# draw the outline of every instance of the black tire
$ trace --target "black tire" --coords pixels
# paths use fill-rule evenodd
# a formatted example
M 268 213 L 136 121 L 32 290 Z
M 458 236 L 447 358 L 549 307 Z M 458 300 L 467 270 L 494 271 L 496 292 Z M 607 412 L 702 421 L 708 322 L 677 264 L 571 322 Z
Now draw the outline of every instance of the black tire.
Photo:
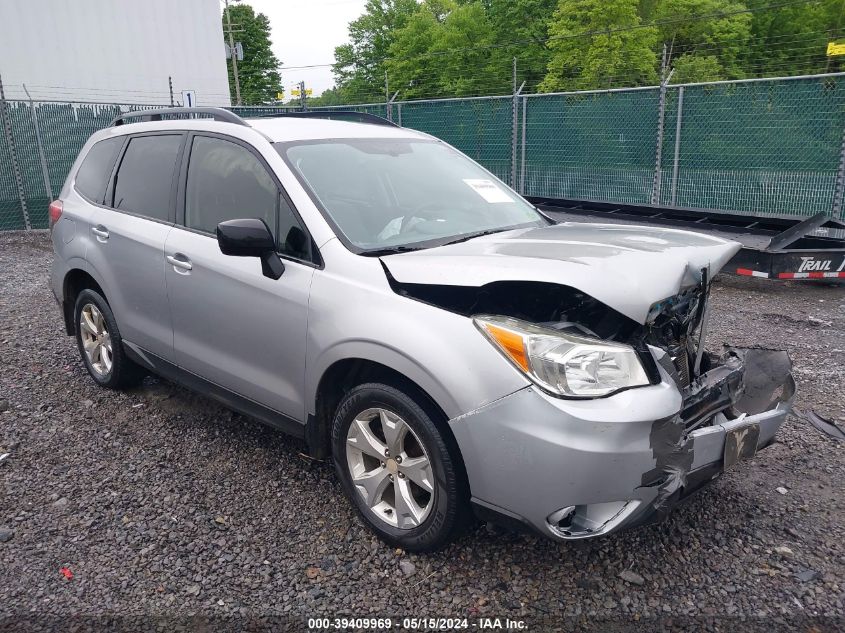
M 452 454 L 432 418 L 415 399 L 393 387 L 378 383 L 367 383 L 356 387 L 347 393 L 338 406 L 332 425 L 332 445 L 335 468 L 347 495 L 368 526 L 384 541 L 392 546 L 412 552 L 434 551 L 448 544 L 466 525 L 471 515 L 462 467 Z M 402 529 L 389 525 L 377 517 L 353 484 L 346 452 L 347 434 L 354 419 L 363 412 L 373 408 L 383 408 L 399 416 L 412 430 L 428 457 L 434 482 L 431 508 L 426 518 L 416 527 Z
M 113 389 L 122 389 L 138 385 L 144 379 L 145 371 L 126 356 L 117 322 L 106 300 L 97 292 L 91 289 L 85 289 L 80 292 L 76 300 L 74 308 L 74 321 L 77 345 L 83 362 L 89 374 L 97 384 L 103 387 Z M 87 305 L 94 305 L 101 315 L 111 340 L 111 368 L 107 371 L 98 371 L 89 360 L 84 348 L 82 328 L 80 322 L 82 311 Z

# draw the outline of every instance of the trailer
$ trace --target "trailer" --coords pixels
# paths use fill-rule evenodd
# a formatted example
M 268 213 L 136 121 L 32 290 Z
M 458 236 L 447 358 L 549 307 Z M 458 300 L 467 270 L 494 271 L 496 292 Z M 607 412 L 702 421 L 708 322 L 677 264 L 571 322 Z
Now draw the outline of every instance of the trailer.
M 631 223 L 679 228 L 713 234 L 742 243 L 742 248 L 722 271 L 739 275 L 780 280 L 845 279 L 845 222 L 831 218 L 823 213 L 808 217 L 781 214 L 760 216 L 721 211 L 651 205 L 625 204 L 587 200 L 528 197 L 539 209 L 553 219 L 561 221 L 597 221 L 613 223 Z

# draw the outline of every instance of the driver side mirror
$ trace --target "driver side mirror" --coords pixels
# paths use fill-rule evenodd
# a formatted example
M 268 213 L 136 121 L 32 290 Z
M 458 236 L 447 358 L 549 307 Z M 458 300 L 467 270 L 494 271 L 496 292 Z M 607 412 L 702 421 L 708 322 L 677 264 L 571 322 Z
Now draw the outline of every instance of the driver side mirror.
M 216 231 L 219 248 L 224 255 L 260 258 L 264 276 L 275 280 L 280 278 L 284 271 L 284 265 L 276 250 L 276 244 L 271 232 L 264 220 L 252 218 L 253 219 L 236 219 L 218 223 Z

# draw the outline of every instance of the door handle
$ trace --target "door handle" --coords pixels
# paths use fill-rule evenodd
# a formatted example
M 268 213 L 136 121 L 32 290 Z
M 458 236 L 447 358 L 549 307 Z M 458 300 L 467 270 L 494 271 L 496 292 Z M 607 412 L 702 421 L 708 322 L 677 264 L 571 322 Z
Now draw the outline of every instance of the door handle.
M 190 261 L 184 255 L 177 253 L 175 256 L 167 255 L 166 258 L 169 263 L 176 268 L 188 271 L 192 270 L 192 265 Z
M 102 225 L 98 225 L 91 228 L 91 232 L 97 237 L 99 241 L 106 241 L 109 237 L 109 233 L 107 229 Z

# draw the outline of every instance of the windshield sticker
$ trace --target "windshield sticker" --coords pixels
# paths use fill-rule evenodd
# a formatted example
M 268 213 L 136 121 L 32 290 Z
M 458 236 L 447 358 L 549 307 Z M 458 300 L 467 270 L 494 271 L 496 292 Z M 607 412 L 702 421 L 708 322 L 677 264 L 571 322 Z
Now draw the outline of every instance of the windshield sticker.
M 463 179 L 464 182 L 489 203 L 506 203 L 514 201 L 506 192 L 489 179 Z

